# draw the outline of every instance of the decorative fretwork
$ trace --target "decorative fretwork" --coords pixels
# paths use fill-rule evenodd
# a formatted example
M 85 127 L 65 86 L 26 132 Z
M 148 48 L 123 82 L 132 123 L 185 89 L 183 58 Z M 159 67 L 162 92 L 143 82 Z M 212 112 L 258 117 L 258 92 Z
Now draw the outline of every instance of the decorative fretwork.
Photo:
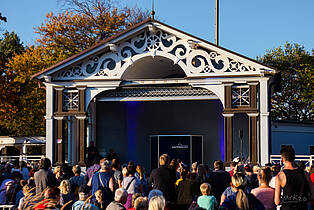
M 157 32 L 145 32 L 121 44 L 117 44 L 114 51 L 91 57 L 80 64 L 69 69 L 64 70 L 57 73 L 52 77 L 57 80 L 68 80 L 89 78 L 97 79 L 106 78 L 119 79 L 128 66 L 132 65 L 137 59 L 140 59 L 144 56 L 163 56 L 173 60 L 174 64 L 179 64 L 188 76 L 208 76 L 212 75 L 241 74 L 249 74 L 256 73 L 256 68 L 243 62 L 243 58 L 239 62 L 236 57 L 230 54 L 226 55 L 200 46 L 193 41 L 186 38 L 181 38 L 157 29 Z
M 244 106 L 248 106 L 249 104 L 249 87 L 246 85 L 242 86 L 233 86 L 232 89 L 232 106 L 235 107 Z
M 79 94 L 77 90 L 68 90 L 63 92 L 63 111 L 65 111 L 78 110 L 79 106 Z
M 146 86 L 142 87 L 125 87 L 110 91 L 106 91 L 98 97 L 105 98 L 122 98 L 129 97 L 140 98 L 161 97 L 187 97 L 191 96 L 196 97 L 211 97 L 216 96 L 214 93 L 209 90 L 201 88 L 194 88 L 190 86 L 179 86 L 173 87 L 169 86 L 153 87 Z

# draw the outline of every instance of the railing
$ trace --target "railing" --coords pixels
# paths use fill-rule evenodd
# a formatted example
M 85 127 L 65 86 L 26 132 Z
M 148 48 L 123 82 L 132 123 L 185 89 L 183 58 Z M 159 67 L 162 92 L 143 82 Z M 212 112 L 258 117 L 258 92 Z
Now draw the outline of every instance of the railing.
M 43 155 L 21 155 L 17 156 L 0 156 L 1 163 L 3 161 L 8 161 L 17 160 L 22 161 L 20 160 L 31 161 L 39 161 L 42 157 L 46 157 Z M 1 210 L 1 207 L 0 209 Z
M 0 210 L 14 210 L 15 209 L 15 205 L 0 205 Z
M 312 166 L 313 164 L 314 159 L 314 155 L 295 155 L 295 160 L 296 162 L 300 161 L 304 161 L 307 167 L 308 166 Z M 278 164 L 278 162 L 281 166 L 282 165 L 281 156 L 282 155 L 271 155 L 270 158 L 270 162 L 273 164 Z

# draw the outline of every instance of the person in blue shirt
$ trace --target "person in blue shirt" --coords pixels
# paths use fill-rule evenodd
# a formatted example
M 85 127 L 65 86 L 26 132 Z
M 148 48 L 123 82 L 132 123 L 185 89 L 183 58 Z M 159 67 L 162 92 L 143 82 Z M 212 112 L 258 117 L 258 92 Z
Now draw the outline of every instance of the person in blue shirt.
M 200 190 L 202 195 L 198 197 L 197 202 L 198 206 L 201 208 L 208 210 L 214 210 L 217 205 L 218 205 L 217 201 L 215 197 L 210 195 L 211 185 L 207 183 L 204 183 L 200 185 Z

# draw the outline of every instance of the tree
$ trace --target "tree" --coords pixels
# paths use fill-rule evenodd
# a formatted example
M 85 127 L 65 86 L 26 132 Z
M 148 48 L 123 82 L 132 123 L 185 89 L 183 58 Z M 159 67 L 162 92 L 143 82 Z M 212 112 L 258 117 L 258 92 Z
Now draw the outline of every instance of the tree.
M 64 0 L 64 2 L 67 6 L 69 10 L 55 15 L 52 13 L 47 14 L 45 22 L 41 26 L 36 29 L 36 33 L 40 34 L 41 38 L 37 40 L 41 45 L 55 49 L 62 49 L 69 55 L 75 54 L 93 45 L 98 42 L 107 38 L 143 20 L 148 17 L 148 12 L 143 12 L 136 8 L 128 8 L 124 7 L 120 9 L 113 3 L 109 0 L 86 0 L 82 1 L 76 0 Z
M 11 134 L 10 130 L 4 124 L 3 119 L 5 115 L 3 113 L 5 110 L 12 111 L 9 103 L 15 101 L 15 97 L 14 90 L 19 88 L 17 83 L 13 82 L 12 77 L 8 74 L 8 70 L 7 66 L 9 61 L 14 55 L 24 53 L 24 47 L 16 33 L 12 33 L 6 32 L 3 35 L 3 39 L 0 39 L 0 135 L 6 135 Z
M 273 120 L 288 120 L 301 121 L 314 120 L 314 69 L 314 60 L 313 49 L 311 54 L 304 49 L 304 47 L 297 44 L 291 44 L 287 42 L 283 48 L 281 47 L 269 51 L 262 57 L 257 60 L 280 71 L 281 75 L 281 91 L 275 93 L 272 97 L 272 112 Z
M 144 18 L 146 14 L 139 10 L 126 8 L 119 10 L 115 6 L 111 1 L 89 0 L 82 1 L 70 0 L 72 1 L 65 0 L 69 3 L 73 3 L 69 12 L 66 11 L 56 15 L 52 13 L 47 14 L 47 19 L 35 32 L 41 35 L 37 41 L 36 46 L 30 46 L 21 53 L 5 54 L 3 57 L 5 61 L 4 68 L 6 81 L 1 93 L 0 100 L 0 126 L 10 131 L 10 134 L 21 136 L 24 135 L 44 135 L 45 131 L 45 122 L 44 118 L 45 112 L 45 91 L 39 87 L 36 81 L 30 79 L 32 75 L 77 53 L 108 37 L 113 35 L 128 27 L 133 25 Z

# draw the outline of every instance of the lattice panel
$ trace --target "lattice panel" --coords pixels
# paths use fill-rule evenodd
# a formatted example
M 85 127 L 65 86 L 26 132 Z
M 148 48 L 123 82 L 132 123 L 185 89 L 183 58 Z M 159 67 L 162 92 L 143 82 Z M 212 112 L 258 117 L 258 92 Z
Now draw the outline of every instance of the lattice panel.
M 63 94 L 63 111 L 65 111 L 78 110 L 79 106 L 79 95 L 78 91 L 64 91 Z
M 249 87 L 247 86 L 234 86 L 236 87 L 232 87 L 232 106 L 234 107 L 245 106 L 249 106 Z

